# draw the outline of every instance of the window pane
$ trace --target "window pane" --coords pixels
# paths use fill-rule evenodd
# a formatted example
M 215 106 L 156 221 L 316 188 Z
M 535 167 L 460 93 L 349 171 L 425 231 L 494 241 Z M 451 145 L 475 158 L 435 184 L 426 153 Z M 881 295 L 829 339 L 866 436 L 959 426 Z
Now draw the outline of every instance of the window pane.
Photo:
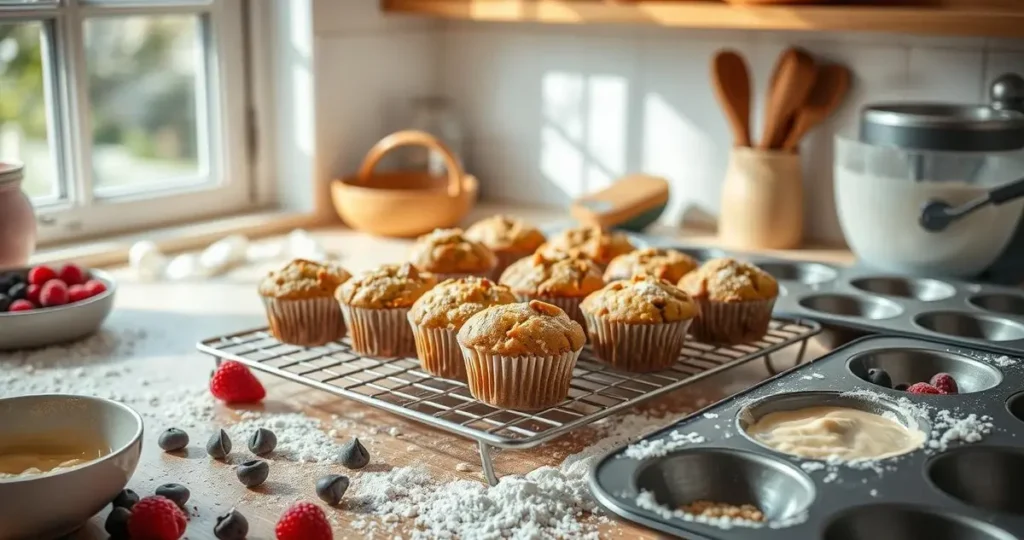
M 51 126 L 47 108 L 47 94 L 43 55 L 44 24 L 40 22 L 0 24 L 0 159 L 6 158 L 21 161 L 25 164 L 25 178 L 22 187 L 28 195 L 38 198 L 59 195 L 55 154 L 47 141 Z
M 203 122 L 197 122 L 200 95 L 197 90 L 203 66 L 200 36 L 201 22 L 197 16 L 171 16 L 103 18 L 88 19 L 84 27 L 93 136 L 92 164 L 96 189 L 147 189 L 168 187 L 168 182 L 189 182 L 206 175 L 206 165 L 199 149 Z

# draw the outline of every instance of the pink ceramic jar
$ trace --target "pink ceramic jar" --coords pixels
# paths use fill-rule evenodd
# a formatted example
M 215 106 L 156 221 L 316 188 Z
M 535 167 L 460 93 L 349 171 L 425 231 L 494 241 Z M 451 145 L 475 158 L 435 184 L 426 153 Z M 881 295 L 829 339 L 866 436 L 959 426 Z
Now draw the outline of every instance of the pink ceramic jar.
M 35 247 L 36 235 L 36 222 L 35 215 L 31 202 L 21 190 L 23 165 L 15 163 L 0 162 L 0 269 L 25 266 Z

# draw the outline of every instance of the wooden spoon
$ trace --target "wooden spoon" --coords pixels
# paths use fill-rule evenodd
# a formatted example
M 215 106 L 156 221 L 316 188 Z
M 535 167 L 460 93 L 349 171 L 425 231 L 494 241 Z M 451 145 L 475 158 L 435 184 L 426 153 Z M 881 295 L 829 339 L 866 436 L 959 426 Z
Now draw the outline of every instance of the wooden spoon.
M 804 51 L 794 48 L 789 48 L 780 56 L 772 77 L 765 109 L 765 125 L 759 149 L 780 149 L 788 132 L 787 127 L 798 109 L 805 103 L 815 81 L 817 69 L 813 59 Z
M 820 68 L 814 85 L 805 103 L 796 114 L 793 124 L 783 144 L 783 149 L 790 151 L 796 149 L 803 137 L 814 127 L 824 120 L 838 107 L 845 97 L 851 84 L 851 75 L 849 69 L 841 65 L 827 65 Z
M 712 70 L 715 94 L 725 112 L 733 133 L 735 147 L 751 147 L 750 124 L 750 109 L 751 89 L 749 73 L 746 63 L 741 55 L 734 51 L 728 50 L 718 51 L 713 59 Z

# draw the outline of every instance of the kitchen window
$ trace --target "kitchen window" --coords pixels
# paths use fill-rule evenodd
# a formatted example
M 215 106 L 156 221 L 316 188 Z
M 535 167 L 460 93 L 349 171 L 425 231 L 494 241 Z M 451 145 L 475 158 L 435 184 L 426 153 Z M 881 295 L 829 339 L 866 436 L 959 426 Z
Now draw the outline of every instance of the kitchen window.
M 0 0 L 0 157 L 25 162 L 24 191 L 31 197 L 39 217 L 40 242 L 54 242 L 232 214 L 253 206 L 253 185 L 250 165 L 254 142 L 248 119 L 255 116 L 247 91 L 246 24 L 247 6 L 244 0 Z

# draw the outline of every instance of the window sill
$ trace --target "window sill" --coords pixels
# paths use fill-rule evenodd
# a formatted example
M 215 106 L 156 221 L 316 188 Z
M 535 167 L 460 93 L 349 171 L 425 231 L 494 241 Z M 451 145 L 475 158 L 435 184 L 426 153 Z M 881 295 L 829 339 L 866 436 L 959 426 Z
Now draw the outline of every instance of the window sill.
M 206 221 L 179 225 L 142 232 L 48 246 L 38 250 L 30 259 L 31 264 L 55 264 L 71 260 L 88 267 L 114 266 L 127 263 L 129 250 L 134 243 L 145 240 L 154 242 L 165 254 L 202 248 L 219 239 L 232 234 L 242 234 L 252 239 L 283 233 L 298 228 L 313 228 L 330 222 L 312 213 L 291 212 L 279 210 L 270 210 L 249 213 Z

